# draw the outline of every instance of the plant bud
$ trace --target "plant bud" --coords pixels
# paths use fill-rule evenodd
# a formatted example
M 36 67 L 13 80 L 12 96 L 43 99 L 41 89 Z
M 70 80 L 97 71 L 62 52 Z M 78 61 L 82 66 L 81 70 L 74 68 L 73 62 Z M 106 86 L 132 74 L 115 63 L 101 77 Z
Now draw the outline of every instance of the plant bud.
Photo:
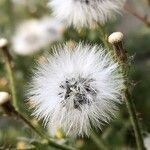
M 3 48 L 7 46 L 8 44 L 8 43 L 7 39 L 3 38 L 1 38 L 0 41 L 0 48 Z
M 6 103 L 10 100 L 10 95 L 6 92 L 0 92 L 0 106 Z

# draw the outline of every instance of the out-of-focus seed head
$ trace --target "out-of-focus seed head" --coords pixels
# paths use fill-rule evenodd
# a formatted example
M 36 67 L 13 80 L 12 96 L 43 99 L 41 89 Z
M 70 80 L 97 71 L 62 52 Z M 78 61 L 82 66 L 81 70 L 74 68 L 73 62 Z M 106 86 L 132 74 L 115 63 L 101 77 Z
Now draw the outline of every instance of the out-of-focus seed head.
M 88 27 L 93 28 L 93 24 L 99 24 L 104 25 L 107 21 L 112 20 L 115 18 L 118 13 L 121 13 L 121 11 L 125 2 L 125 0 L 49 0 L 49 6 L 52 11 L 54 16 L 63 22 L 68 26 L 74 25 L 73 26 L 78 29 L 79 29 L 82 27 Z

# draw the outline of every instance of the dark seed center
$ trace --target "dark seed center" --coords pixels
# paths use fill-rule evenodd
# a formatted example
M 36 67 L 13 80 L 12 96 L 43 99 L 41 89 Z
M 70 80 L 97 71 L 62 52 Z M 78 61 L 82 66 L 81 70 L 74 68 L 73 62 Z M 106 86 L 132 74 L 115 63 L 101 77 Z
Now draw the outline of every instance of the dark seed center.
M 92 88 L 91 83 L 95 80 L 89 79 L 85 79 L 80 77 L 77 79 L 73 78 L 69 80 L 67 79 L 65 83 L 60 86 L 61 89 L 65 91 L 63 95 L 63 92 L 59 93 L 58 95 L 62 98 L 62 102 L 63 106 L 67 106 L 67 103 L 69 103 L 69 101 L 73 100 L 73 108 L 81 110 L 79 109 L 81 109 L 81 105 L 86 105 L 84 104 L 91 105 L 91 102 L 94 101 L 95 96 L 96 98 L 96 93 L 97 93 L 95 89 Z

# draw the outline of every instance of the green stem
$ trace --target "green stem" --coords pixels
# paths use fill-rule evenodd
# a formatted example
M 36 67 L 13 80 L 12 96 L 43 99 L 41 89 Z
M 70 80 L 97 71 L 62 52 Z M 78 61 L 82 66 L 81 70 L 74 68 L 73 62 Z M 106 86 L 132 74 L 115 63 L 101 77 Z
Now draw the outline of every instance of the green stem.
M 103 140 L 99 137 L 93 132 L 91 134 L 91 139 L 97 146 L 100 150 L 108 150 L 107 146 L 106 145 Z
M 7 74 L 9 79 L 11 91 L 12 96 L 13 104 L 16 110 L 18 110 L 17 98 L 16 93 L 16 87 L 13 73 L 11 61 L 11 56 L 10 55 L 7 47 L 4 47 L 3 50 L 2 48 L 3 54 L 5 61 L 7 72 Z
M 132 125 L 134 130 L 136 141 L 137 146 L 138 150 L 142 150 L 146 149 L 144 147 L 143 139 L 139 123 L 136 113 L 136 111 L 135 104 L 134 104 L 132 99 L 131 96 L 130 92 L 129 92 L 128 88 L 126 88 L 125 93 L 125 98 L 127 107 L 129 112 Z
M 7 102 L 3 104 L 3 108 L 12 115 L 14 115 L 18 118 L 20 119 L 25 123 L 38 135 L 44 140 L 46 140 L 47 145 L 54 146 L 56 148 L 58 148 L 62 150 L 76 150 L 76 149 L 66 145 L 61 145 L 50 139 L 50 138 L 46 133 L 42 132 L 42 131 L 39 127 L 35 127 L 29 120 L 25 115 L 16 110 L 15 110 L 14 106 L 9 102 L 11 101 L 7 101 Z
M 28 121 L 28 120 L 25 116 L 18 112 L 14 109 L 12 109 L 14 114 L 27 124 L 30 128 L 42 138 L 47 140 L 48 141 L 48 145 L 54 146 L 56 148 L 63 150 L 76 150 L 76 149 L 66 145 L 61 145 L 51 140 L 50 139 L 45 133 L 41 133 L 43 132 L 37 129 L 39 128 L 34 127 L 30 121 Z
M 125 80 L 125 84 L 124 82 L 125 87 L 124 92 L 125 96 L 125 100 L 127 108 L 129 112 L 130 119 L 132 124 L 135 136 L 137 147 L 138 150 L 145 150 L 142 134 L 141 127 L 140 129 L 140 124 L 138 118 L 136 114 L 136 108 L 132 98 L 131 94 L 129 90 L 129 86 L 127 81 L 126 80 L 126 79 Z M 125 57 L 126 59 L 121 60 L 122 72 L 123 70 L 124 76 L 125 78 L 127 77 L 129 73 L 128 74 L 129 70 L 129 67 L 127 59 L 127 56 Z M 124 55 L 126 54 L 124 53 L 123 53 Z
M 124 88 L 125 99 L 126 105 L 129 112 L 130 119 L 132 124 L 135 136 L 137 147 L 138 150 L 145 150 L 142 134 L 141 127 L 140 129 L 140 124 L 138 118 L 136 114 L 136 108 L 132 98 L 131 94 L 129 90 L 129 86 L 127 80 L 126 82 L 126 78 L 125 80 L 125 84 L 124 82 L 125 90 Z M 125 79 L 126 77 L 127 77 L 129 73 L 128 74 L 129 70 L 129 64 L 128 66 L 127 56 L 125 56 L 126 59 L 121 59 L 121 63 L 120 61 L 122 67 L 122 71 L 123 71 Z M 124 55 L 126 54 L 124 53 L 123 53 Z
M 127 56 L 126 52 L 123 47 L 122 41 L 119 41 L 113 44 L 114 45 L 115 51 L 117 58 L 116 58 L 120 64 L 121 72 L 122 70 L 125 79 L 123 80 L 125 80 L 124 85 L 125 87 L 124 92 L 125 100 L 129 113 L 131 122 L 134 130 L 136 141 L 137 146 L 138 150 L 144 150 L 145 148 L 144 149 L 144 144 L 142 134 L 140 127 L 138 118 L 136 114 L 136 110 L 135 105 L 132 99 L 131 94 L 129 90 L 129 85 L 127 80 L 126 82 L 126 76 L 127 78 L 129 74 L 128 71 L 129 73 L 129 68 Z

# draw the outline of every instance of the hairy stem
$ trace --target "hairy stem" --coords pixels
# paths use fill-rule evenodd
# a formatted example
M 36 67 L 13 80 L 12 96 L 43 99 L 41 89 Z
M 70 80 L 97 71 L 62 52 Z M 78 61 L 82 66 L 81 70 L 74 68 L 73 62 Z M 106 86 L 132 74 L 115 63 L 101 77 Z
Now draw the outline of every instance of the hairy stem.
M 135 136 L 137 147 L 138 150 L 142 150 L 146 149 L 144 148 L 144 144 L 142 134 L 142 132 L 140 128 L 140 124 L 138 118 L 136 114 L 136 108 L 132 98 L 131 94 L 129 90 L 129 86 L 127 80 L 126 82 L 126 78 L 129 74 L 128 73 L 129 68 L 127 58 L 127 56 L 124 57 L 127 59 L 121 59 L 120 61 L 122 68 L 123 74 L 124 72 L 125 81 L 124 85 L 125 87 L 124 92 L 125 100 L 128 111 L 130 118 L 133 128 Z M 122 54 L 126 55 L 125 50 L 122 49 L 122 50 L 124 53 Z M 123 46 L 122 47 L 123 49 Z
M 125 57 L 126 59 L 122 59 L 120 60 L 122 68 L 123 74 L 124 72 L 125 81 L 124 85 L 125 87 L 124 92 L 125 100 L 128 111 L 130 118 L 133 128 L 135 136 L 137 147 L 138 150 L 142 150 L 146 149 L 144 148 L 144 144 L 143 140 L 142 133 L 140 126 L 139 120 L 136 114 L 136 108 L 132 98 L 131 94 L 129 90 L 129 85 L 127 80 L 126 82 L 126 77 L 130 74 L 128 73 L 129 67 L 128 62 L 127 60 L 127 56 L 124 49 L 123 50 L 123 46 L 121 46 L 122 50 L 124 55 L 126 55 Z
M 144 150 L 145 148 L 144 149 L 144 144 L 142 135 L 142 131 L 141 131 L 139 122 L 138 118 L 136 114 L 136 108 L 132 98 L 131 94 L 129 90 L 129 86 L 127 80 L 126 82 L 126 78 L 129 74 L 128 73 L 129 68 L 127 58 L 127 56 L 123 56 L 125 57 L 125 59 L 121 59 L 123 57 L 119 57 L 120 59 L 121 67 L 122 65 L 122 70 L 124 74 L 125 80 L 124 87 L 125 85 L 124 93 L 126 105 L 129 113 L 130 118 L 133 128 L 135 135 L 137 147 L 138 150 Z M 119 47 L 119 48 L 123 53 L 121 54 L 126 55 L 125 50 L 124 51 L 123 46 Z
M 143 150 L 145 149 L 144 146 L 142 134 L 139 123 L 139 121 L 136 115 L 136 110 L 135 105 L 131 97 L 131 94 L 129 90 L 129 85 L 127 80 L 126 79 L 128 76 L 129 75 L 128 71 L 129 73 L 128 69 L 129 71 L 128 59 L 126 51 L 123 47 L 122 41 L 122 37 L 119 41 L 117 40 L 118 41 L 113 41 L 113 43 L 112 43 L 114 47 L 115 52 L 117 57 L 116 60 L 117 58 L 118 63 L 120 63 L 120 68 L 123 73 L 125 82 L 124 83 L 124 94 L 125 100 L 129 113 L 131 122 L 134 130 L 136 141 L 137 146 L 138 150 Z
M 135 134 L 136 142 L 138 150 L 142 150 L 146 149 L 144 147 L 143 139 L 139 123 L 136 113 L 136 110 L 135 105 L 131 97 L 131 95 L 127 87 L 125 90 L 125 99 L 128 110 L 129 111 L 130 117 L 134 131 Z

